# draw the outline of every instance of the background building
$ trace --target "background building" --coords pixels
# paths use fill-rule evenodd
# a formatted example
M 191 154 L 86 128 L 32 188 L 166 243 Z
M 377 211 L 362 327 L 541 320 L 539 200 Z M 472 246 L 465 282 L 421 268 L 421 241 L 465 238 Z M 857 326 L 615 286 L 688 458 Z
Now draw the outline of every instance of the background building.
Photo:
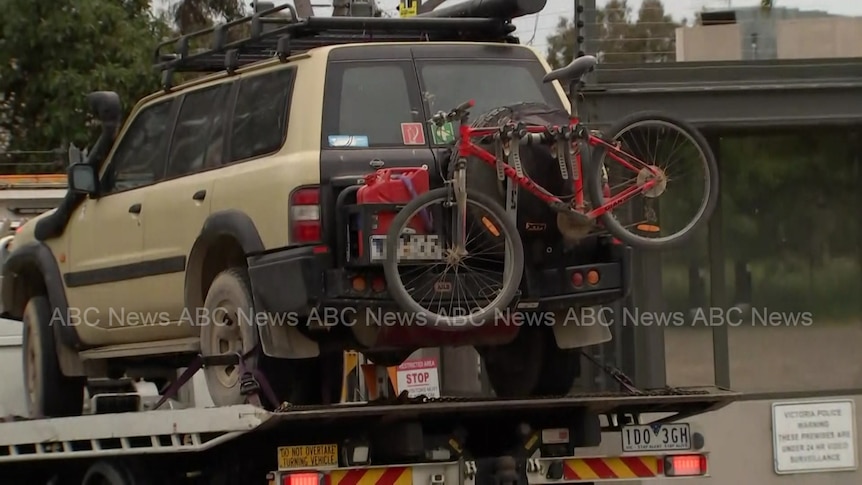
M 700 25 L 676 28 L 676 61 L 709 61 L 862 57 L 862 17 L 848 17 L 832 15 L 822 11 L 804 11 L 792 8 L 774 8 L 769 11 L 756 7 L 702 12 Z

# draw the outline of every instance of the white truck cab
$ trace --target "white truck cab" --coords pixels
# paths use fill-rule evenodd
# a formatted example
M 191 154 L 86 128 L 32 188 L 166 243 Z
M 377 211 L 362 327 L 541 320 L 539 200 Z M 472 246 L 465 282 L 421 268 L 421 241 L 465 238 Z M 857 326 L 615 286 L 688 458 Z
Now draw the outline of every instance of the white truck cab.
M 25 387 L 23 381 L 21 345 L 22 341 L 22 323 L 14 320 L 0 319 L 0 369 L 4 370 L 0 384 L 0 417 L 12 415 L 21 416 L 26 415 Z

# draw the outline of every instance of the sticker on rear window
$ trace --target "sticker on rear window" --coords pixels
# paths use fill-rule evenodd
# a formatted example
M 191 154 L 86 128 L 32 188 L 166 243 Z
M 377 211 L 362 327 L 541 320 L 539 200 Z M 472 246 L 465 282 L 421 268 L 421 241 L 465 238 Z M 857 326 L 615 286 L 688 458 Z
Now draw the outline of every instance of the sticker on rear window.
M 328 138 L 329 146 L 338 148 L 347 147 L 369 147 L 368 136 L 348 135 L 330 135 Z
M 403 143 L 406 145 L 425 145 L 425 137 L 423 123 L 417 123 L 401 123 L 401 128 Z
M 432 130 L 433 139 L 435 144 L 447 144 L 452 143 L 455 139 L 455 130 L 453 125 L 450 121 L 441 126 L 433 125 Z

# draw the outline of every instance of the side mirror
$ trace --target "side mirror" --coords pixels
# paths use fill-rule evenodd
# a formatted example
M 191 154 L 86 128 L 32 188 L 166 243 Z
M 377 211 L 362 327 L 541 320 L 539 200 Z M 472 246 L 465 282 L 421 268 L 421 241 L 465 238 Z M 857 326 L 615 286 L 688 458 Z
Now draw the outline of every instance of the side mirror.
M 84 163 L 75 163 L 69 167 L 68 174 L 68 187 L 73 193 L 84 194 L 91 196 L 97 195 L 97 183 L 98 179 L 94 166 Z
M 82 163 L 85 161 L 85 157 L 84 153 L 73 144 L 70 144 L 68 154 L 69 167 L 70 166 L 80 163 Z

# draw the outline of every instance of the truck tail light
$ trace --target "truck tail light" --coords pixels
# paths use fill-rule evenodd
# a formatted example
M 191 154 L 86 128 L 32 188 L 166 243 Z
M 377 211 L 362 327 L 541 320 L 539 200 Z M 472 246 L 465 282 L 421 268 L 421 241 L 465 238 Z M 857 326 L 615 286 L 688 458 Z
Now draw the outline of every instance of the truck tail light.
M 321 474 L 310 472 L 305 472 L 303 473 L 294 473 L 283 476 L 281 485 L 320 485 L 321 481 Z
M 545 444 L 568 444 L 570 439 L 569 429 L 565 428 L 553 428 L 551 429 L 543 429 L 541 433 L 542 443 Z
M 317 243 L 321 241 L 320 197 L 320 191 L 319 187 L 307 187 L 298 189 L 291 194 L 290 201 L 290 238 L 291 244 L 300 244 Z
M 705 475 L 707 471 L 707 459 L 705 455 L 673 455 L 664 457 L 664 475 L 670 477 L 697 476 Z

